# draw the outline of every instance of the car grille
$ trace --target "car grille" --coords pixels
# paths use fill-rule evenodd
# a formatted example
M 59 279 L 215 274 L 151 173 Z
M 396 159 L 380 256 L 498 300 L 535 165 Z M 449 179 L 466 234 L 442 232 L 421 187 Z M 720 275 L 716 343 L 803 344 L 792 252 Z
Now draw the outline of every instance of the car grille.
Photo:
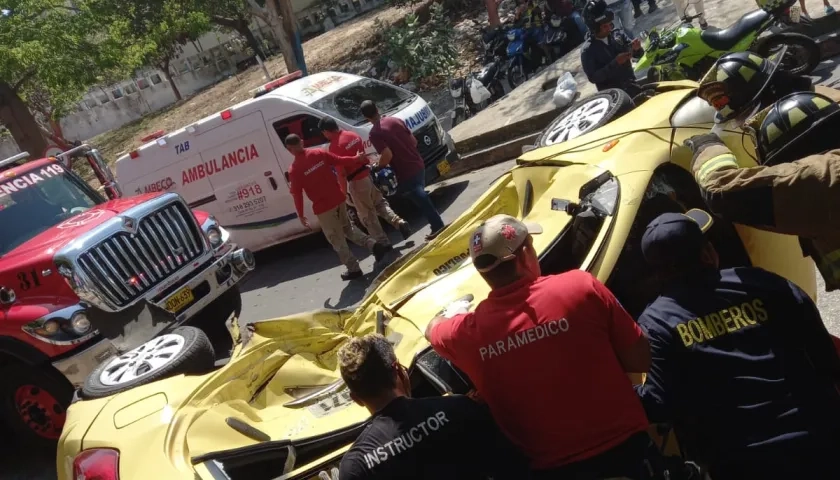
M 437 132 L 437 121 L 432 121 L 427 125 L 418 130 L 414 135 L 417 140 L 417 149 L 423 158 L 425 163 L 435 162 L 438 158 L 438 152 L 441 148 L 440 139 Z
M 200 230 L 190 210 L 180 201 L 165 206 L 138 220 L 135 233 L 120 231 L 103 240 L 77 258 L 78 265 L 102 296 L 118 308 L 128 305 L 150 290 L 158 285 L 205 252 L 206 246 Z

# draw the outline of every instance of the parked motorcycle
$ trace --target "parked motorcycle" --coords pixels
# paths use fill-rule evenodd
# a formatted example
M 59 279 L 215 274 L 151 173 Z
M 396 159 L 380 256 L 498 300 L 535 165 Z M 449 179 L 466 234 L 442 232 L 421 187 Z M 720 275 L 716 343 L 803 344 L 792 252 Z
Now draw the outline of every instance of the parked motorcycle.
M 455 102 L 455 107 L 452 113 L 452 127 L 471 117 L 491 104 L 504 96 L 504 89 L 500 81 L 502 69 L 502 62 L 500 58 L 496 58 L 488 64 L 484 66 L 480 72 L 470 72 L 464 77 L 450 80 L 450 93 Z
M 699 80 L 722 54 L 733 52 L 752 51 L 766 58 L 786 46 L 787 51 L 779 68 L 797 75 L 808 75 L 820 62 L 820 49 L 813 39 L 801 34 L 788 32 L 772 33 L 762 36 L 766 31 L 789 28 L 788 22 L 798 22 L 798 16 L 789 15 L 788 8 L 793 1 L 788 3 L 770 13 L 763 10 L 754 11 L 746 14 L 729 27 L 721 30 L 702 30 L 691 23 L 700 16 L 685 16 L 675 24 L 661 31 L 654 29 L 642 35 L 644 54 L 635 66 L 635 70 L 639 76 L 647 69 L 646 80 L 650 82 L 687 79 Z
M 506 77 L 511 89 L 514 89 L 535 73 L 538 68 L 542 65 L 545 54 L 542 51 L 538 43 L 539 39 L 534 37 L 534 30 L 526 27 L 514 27 L 507 30 L 506 35 L 509 42 L 507 46 L 507 52 L 508 64 L 506 70 Z
M 552 63 L 562 57 L 583 42 L 583 38 L 580 34 L 578 29 L 573 19 L 569 16 L 563 17 L 553 13 L 546 23 L 545 30 L 544 41 L 547 51 L 549 63 Z

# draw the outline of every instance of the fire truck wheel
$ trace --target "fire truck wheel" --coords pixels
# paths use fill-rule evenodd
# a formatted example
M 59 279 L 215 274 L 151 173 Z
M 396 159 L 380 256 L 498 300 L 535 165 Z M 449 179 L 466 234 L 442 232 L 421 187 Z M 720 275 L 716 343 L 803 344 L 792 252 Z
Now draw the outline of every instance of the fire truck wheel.
M 73 388 L 67 380 L 49 366 L 43 367 L 35 367 L 17 363 L 0 369 L 0 420 L 13 430 L 22 443 L 37 448 L 54 448 L 60 436 L 66 417 L 66 409 L 69 405 L 73 394 Z
M 82 390 L 83 397 L 89 399 L 105 397 L 162 379 L 182 374 L 196 374 L 205 373 L 214 367 L 214 351 L 207 336 L 199 328 L 183 326 L 161 335 L 123 354 L 112 357 L 105 361 L 92 371 L 85 381 Z

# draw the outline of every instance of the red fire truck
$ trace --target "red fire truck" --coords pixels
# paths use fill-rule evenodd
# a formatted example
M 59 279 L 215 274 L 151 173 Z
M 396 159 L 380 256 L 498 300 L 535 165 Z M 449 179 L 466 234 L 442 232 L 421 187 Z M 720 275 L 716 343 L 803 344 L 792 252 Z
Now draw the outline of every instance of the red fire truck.
M 99 151 L 85 144 L 56 156 L 28 162 L 26 153 L 0 161 L 0 421 L 13 429 L 22 441 L 49 445 L 59 438 L 72 394 L 96 365 L 187 322 L 205 330 L 214 342 L 231 341 L 224 322 L 241 304 L 237 283 L 255 266 L 252 253 L 229 242 L 229 235 L 209 213 L 191 210 L 182 197 L 173 193 L 156 193 L 125 198 Z M 97 180 L 101 187 L 95 190 L 82 177 Z M 117 391 L 121 380 L 117 379 L 111 384 Z

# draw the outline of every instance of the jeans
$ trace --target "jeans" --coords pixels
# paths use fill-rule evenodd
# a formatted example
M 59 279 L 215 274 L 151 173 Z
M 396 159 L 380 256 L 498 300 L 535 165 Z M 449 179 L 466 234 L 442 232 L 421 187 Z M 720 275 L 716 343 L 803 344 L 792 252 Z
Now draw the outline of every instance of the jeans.
M 397 193 L 405 195 L 412 201 L 426 218 L 429 223 L 432 233 L 436 232 L 444 227 L 443 221 L 432 202 L 428 194 L 425 190 L 425 171 L 421 170 L 418 174 L 413 177 L 406 180 L 400 180 Z
M 584 39 L 588 31 L 588 29 L 582 17 L 578 11 L 574 11 L 571 16 Z
M 635 35 L 632 29 L 634 25 L 633 10 L 629 0 L 622 0 L 609 5 L 607 9 L 615 14 L 615 20 L 616 26 L 620 26 L 630 39 L 634 39 Z

